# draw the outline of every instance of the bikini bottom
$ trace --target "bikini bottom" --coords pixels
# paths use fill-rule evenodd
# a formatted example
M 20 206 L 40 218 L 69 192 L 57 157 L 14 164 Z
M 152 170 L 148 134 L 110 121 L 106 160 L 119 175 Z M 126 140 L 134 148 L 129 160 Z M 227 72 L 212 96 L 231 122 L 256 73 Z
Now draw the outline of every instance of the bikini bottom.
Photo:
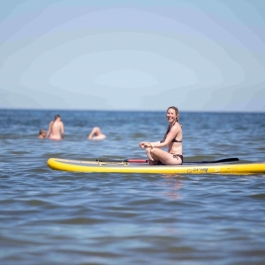
M 183 160 L 183 155 L 177 154 L 172 154 L 173 156 L 173 158 L 175 158 L 179 157 L 181 160 L 183 165 L 184 158 Z
M 175 154 L 169 153 L 173 155 L 173 158 L 175 158 L 179 157 L 181 159 L 182 163 L 180 164 L 183 164 L 184 158 L 183 160 L 183 155 L 177 154 Z M 163 163 L 159 161 L 158 164 L 159 165 L 166 165 L 164 164 Z

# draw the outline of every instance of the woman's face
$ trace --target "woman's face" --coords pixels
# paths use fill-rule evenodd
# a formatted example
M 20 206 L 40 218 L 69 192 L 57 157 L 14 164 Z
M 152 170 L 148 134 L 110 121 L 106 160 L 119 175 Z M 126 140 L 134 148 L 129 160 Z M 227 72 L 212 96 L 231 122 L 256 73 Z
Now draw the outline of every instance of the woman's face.
M 171 108 L 169 108 L 166 114 L 166 117 L 169 123 L 175 122 L 177 118 L 177 115 L 175 110 Z

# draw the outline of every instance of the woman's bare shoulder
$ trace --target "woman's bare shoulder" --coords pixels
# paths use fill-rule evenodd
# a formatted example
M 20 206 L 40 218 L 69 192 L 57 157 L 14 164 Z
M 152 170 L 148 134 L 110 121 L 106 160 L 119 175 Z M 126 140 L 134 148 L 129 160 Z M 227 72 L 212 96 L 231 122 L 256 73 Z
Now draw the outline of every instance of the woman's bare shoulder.
M 176 130 L 181 130 L 182 128 L 182 126 L 177 122 L 172 126 L 172 130 L 174 128 Z

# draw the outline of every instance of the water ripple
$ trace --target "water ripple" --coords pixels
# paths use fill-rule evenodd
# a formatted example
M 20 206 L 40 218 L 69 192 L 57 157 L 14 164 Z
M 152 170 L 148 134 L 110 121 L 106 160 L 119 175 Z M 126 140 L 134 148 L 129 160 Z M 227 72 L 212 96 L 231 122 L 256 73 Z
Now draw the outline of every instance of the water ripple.
M 144 151 L 137 146 L 139 142 L 146 139 L 159 140 L 167 126 L 163 112 L 117 112 L 59 111 L 65 123 L 66 135 L 64 141 L 56 142 L 36 138 L 39 127 L 46 127 L 53 116 L 53 111 L 2 111 L 0 117 L 0 141 L 1 145 L 0 164 L 0 203 L 1 207 L 0 214 L 0 264 L 17 264 L 28 265 L 35 264 L 164 264 L 214 264 L 218 265 L 251 264 L 263 264 L 265 259 L 265 175 L 232 176 L 228 175 L 179 175 L 80 173 L 53 171 L 47 167 L 47 158 L 56 157 L 75 159 L 93 159 L 101 157 L 114 159 L 137 158 L 145 158 Z M 230 113 L 181 113 L 184 138 L 183 146 L 185 159 L 194 161 L 230 157 L 238 157 L 242 160 L 264 161 L 264 114 Z M 87 141 L 86 137 L 93 125 L 99 125 L 107 135 L 107 139 L 100 142 Z M 150 135 L 150 127 L 156 133 Z

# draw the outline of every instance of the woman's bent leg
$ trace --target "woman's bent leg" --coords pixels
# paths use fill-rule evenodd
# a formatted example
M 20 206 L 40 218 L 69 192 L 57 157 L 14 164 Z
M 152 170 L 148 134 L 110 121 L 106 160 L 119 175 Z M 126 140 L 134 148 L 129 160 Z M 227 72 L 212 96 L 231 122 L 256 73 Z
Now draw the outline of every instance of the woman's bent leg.
M 166 165 L 178 165 L 182 164 L 182 160 L 179 156 L 171 154 L 165 151 L 158 148 L 155 148 L 150 150 L 150 154 L 153 158 L 154 160 L 159 161 Z
M 146 152 L 149 162 L 149 164 L 154 165 L 159 164 L 159 160 L 156 160 L 151 154 L 151 150 L 153 149 L 149 148 L 146 148 Z

